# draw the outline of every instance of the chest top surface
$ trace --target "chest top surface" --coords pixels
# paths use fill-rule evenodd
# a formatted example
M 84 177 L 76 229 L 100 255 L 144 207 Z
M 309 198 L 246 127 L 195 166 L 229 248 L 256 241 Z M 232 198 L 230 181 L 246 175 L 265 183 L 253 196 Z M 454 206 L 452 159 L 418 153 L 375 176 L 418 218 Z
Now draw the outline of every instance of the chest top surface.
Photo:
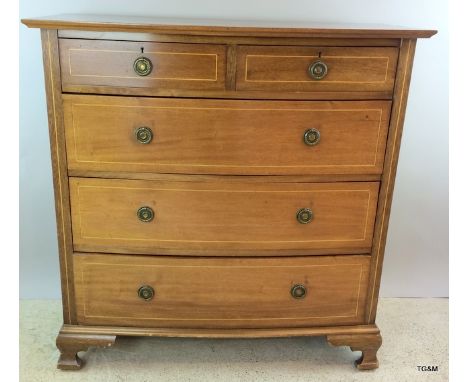
M 278 36 L 301 37 L 377 38 L 428 38 L 435 34 L 435 30 L 416 29 L 385 25 L 373 24 L 351 24 L 321 23 L 306 21 L 269 21 L 208 19 L 172 18 L 133 16 L 70 14 L 25 19 L 21 21 L 29 27 L 49 29 L 70 29 L 98 31 L 146 32 L 176 34 L 219 35 L 230 36 L 256 36 L 273 37 Z

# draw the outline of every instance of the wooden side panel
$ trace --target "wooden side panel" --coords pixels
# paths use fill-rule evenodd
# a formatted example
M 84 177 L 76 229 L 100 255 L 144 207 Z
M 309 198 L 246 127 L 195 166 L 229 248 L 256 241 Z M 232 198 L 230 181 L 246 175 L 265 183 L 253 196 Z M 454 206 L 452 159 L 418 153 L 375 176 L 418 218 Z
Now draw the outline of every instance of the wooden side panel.
M 74 258 L 76 269 L 76 281 L 78 318 L 79 324 L 156 327 L 205 328 L 259 328 L 311 326 L 333 324 L 358 324 L 363 322 L 364 307 L 369 260 L 369 256 L 345 256 L 301 258 L 231 259 L 204 259 L 93 255 L 76 254 Z M 155 295 L 150 301 L 138 297 L 138 289 L 143 285 L 152 286 Z M 291 288 L 298 283 L 308 290 L 304 298 L 298 299 L 292 297 Z
M 56 30 L 41 30 L 45 83 L 46 89 L 51 153 L 55 198 L 58 244 L 60 260 L 63 313 L 64 324 L 76 324 L 74 302 L 73 266 L 72 259 L 72 239 L 69 194 L 67 171 L 67 161 L 65 145 L 65 138 L 63 124 L 63 118 L 61 86 L 57 32 Z
M 395 87 L 394 100 L 392 110 L 384 168 L 379 196 L 378 207 L 373 241 L 372 252 L 371 272 L 369 283 L 369 292 L 367 308 L 367 323 L 374 323 L 375 321 L 378 298 L 386 240 L 396 173 L 406 107 L 411 76 L 412 67 L 416 44 L 416 40 L 402 40 Z
M 95 171 L 254 175 L 380 174 L 382 170 L 391 102 L 387 101 L 284 102 L 274 101 L 157 99 L 120 97 L 64 95 L 64 107 L 69 169 Z M 152 130 L 153 140 L 147 144 L 138 143 L 134 131 L 143 126 Z M 304 132 L 312 128 L 320 132 L 320 142 L 312 147 L 304 144 Z
M 76 251 L 192 255 L 207 255 L 211 249 L 216 256 L 258 255 L 267 250 L 279 256 L 290 252 L 321 254 L 325 250 L 334 253 L 357 253 L 368 252 L 371 244 L 378 189 L 379 183 L 354 182 L 350 183 L 259 183 L 185 182 L 171 182 L 70 178 L 74 241 L 74 247 Z M 296 214 L 302 207 L 311 209 L 314 217 L 307 225 L 297 222 Z M 150 207 L 154 212 L 154 220 L 144 223 L 138 219 L 137 212 L 141 207 Z
M 398 52 L 398 48 L 382 47 L 279 47 L 260 46 L 242 46 L 238 48 L 237 79 L 237 90 L 302 91 L 389 91 L 393 88 Z M 328 65 L 328 72 L 325 77 L 319 80 L 312 79 L 308 73 L 309 66 L 318 59 Z
M 98 93 L 106 92 L 105 87 L 136 87 L 151 88 L 213 90 L 224 90 L 225 86 L 226 60 L 226 47 L 222 45 L 166 43 L 115 41 L 83 40 L 60 39 L 60 52 L 63 86 L 64 91 L 68 91 L 69 85 L 91 85 L 104 87 Z M 140 57 L 146 57 L 152 62 L 153 70 L 146 76 L 140 76 L 135 73 L 133 66 L 135 60 Z

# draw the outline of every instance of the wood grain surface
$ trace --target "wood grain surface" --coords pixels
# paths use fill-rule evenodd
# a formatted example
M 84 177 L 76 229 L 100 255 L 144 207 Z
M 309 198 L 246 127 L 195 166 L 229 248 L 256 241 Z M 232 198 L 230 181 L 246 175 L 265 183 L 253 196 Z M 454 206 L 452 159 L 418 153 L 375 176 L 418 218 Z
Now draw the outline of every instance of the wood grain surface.
M 305 253 L 311 250 L 316 254 L 324 249 L 335 250 L 340 253 L 366 252 L 370 250 L 379 184 L 363 182 L 335 183 L 270 183 L 170 182 L 77 178 L 70 178 L 71 200 L 75 251 L 163 254 L 174 254 L 175 249 L 180 254 L 205 255 L 207 250 L 216 250 L 218 255 L 232 256 L 240 254 L 242 249 L 244 255 L 258 255 L 261 250 L 275 251 L 276 255 L 286 254 L 288 250 Z M 311 209 L 314 216 L 310 223 L 302 224 L 297 221 L 296 214 L 302 207 Z M 155 215 L 151 222 L 141 222 L 137 216 L 137 210 L 142 207 L 150 207 Z
M 416 45 L 416 40 L 404 40 L 401 47 L 399 60 L 400 64 L 398 70 L 396 82 L 393 106 L 388 139 L 383 176 L 379 194 L 379 200 L 372 249 L 371 276 L 369 282 L 369 292 L 367 310 L 367 323 L 374 323 L 376 315 L 386 241 L 396 174 L 401 140 L 403 131 L 404 119 L 411 77 L 412 68 Z
M 201 18 L 175 18 L 147 16 L 74 14 L 64 14 L 60 15 L 22 19 L 22 23 L 33 28 L 105 31 L 146 32 L 193 35 L 240 36 L 238 35 L 277 37 L 326 37 L 361 38 L 426 38 L 436 34 L 435 30 L 416 29 L 374 24 L 364 24 L 322 23 L 302 21 L 289 21 L 233 20 Z
M 62 87 L 66 92 L 68 85 L 87 85 L 109 87 L 115 86 L 126 87 L 142 87 L 174 89 L 221 90 L 225 89 L 226 55 L 226 47 L 222 45 L 166 43 L 115 41 L 106 41 L 67 39 L 60 39 L 60 56 L 62 79 Z M 153 68 L 150 74 L 146 76 L 140 76 L 135 73 L 133 66 L 135 60 L 140 57 L 146 57 L 152 62 Z
M 256 100 L 266 100 L 271 99 L 297 101 L 304 100 L 334 101 L 339 100 L 392 100 L 392 91 L 357 91 L 341 92 L 337 91 L 331 92 L 307 92 L 285 91 L 278 92 L 272 91 L 264 91 L 218 90 L 198 90 L 182 88 L 180 89 L 175 89 L 152 87 L 101 86 L 97 85 L 73 85 L 69 84 L 63 87 L 63 91 L 67 93 L 97 94 L 128 96 L 163 97 L 191 98 L 200 99 L 236 99 L 245 100 L 249 99 Z
M 64 95 L 65 126 L 67 141 L 68 166 L 70 170 L 125 172 L 145 172 L 199 174 L 270 175 L 365 174 L 381 174 L 385 147 L 390 107 L 390 102 L 384 101 L 350 102 L 300 102 L 154 99 L 130 97 L 119 97 Z M 148 144 L 140 144 L 133 133 L 140 127 L 148 127 L 153 133 L 153 140 Z M 312 128 L 320 131 L 320 142 L 312 147 L 304 144 L 304 132 Z
M 379 362 L 377 358 L 377 353 L 382 343 L 382 338 L 380 333 L 369 333 L 363 334 L 352 333 L 348 334 L 333 334 L 327 335 L 327 341 L 334 346 L 349 346 L 352 351 L 361 351 L 362 355 L 355 363 L 356 367 L 360 370 L 371 370 L 379 367 Z
M 293 91 L 387 91 L 393 88 L 398 52 L 398 48 L 381 47 L 307 47 L 239 46 L 237 57 L 237 89 L 242 90 Z M 328 66 L 328 72 L 325 77 L 319 80 L 312 79 L 308 73 L 308 67 L 319 59 Z
M 62 95 L 60 87 L 61 81 L 58 54 L 58 46 L 57 31 L 51 30 L 42 30 L 41 33 L 45 86 L 47 101 L 47 111 L 48 117 L 50 150 L 53 179 L 57 232 L 57 240 L 59 256 L 63 312 L 63 319 L 65 324 L 72 324 L 76 323 L 75 313 L 72 252 L 73 251 L 72 242 L 71 217 L 68 180 L 67 173 L 67 158 L 65 146 L 65 133 L 63 125 L 63 112 Z
M 93 335 L 114 335 L 121 336 L 176 337 L 211 338 L 255 338 L 313 336 L 335 335 L 348 334 L 377 334 L 380 332 L 377 326 L 373 324 L 367 325 L 344 325 L 301 327 L 265 328 L 243 328 L 239 329 L 233 328 L 216 328 L 212 329 L 208 328 L 159 328 L 120 326 L 110 325 L 103 326 L 83 325 L 67 325 L 62 326 L 60 332 L 64 334 L 74 335 L 78 334 Z
M 179 337 L 244 338 L 326 335 L 330 344 L 362 351 L 358 369 L 376 369 L 381 337 L 375 321 L 386 238 L 416 40 L 434 35 L 435 30 L 418 30 L 383 26 L 181 19 L 93 15 L 64 15 L 22 20 L 27 26 L 41 28 L 56 208 L 64 322 L 56 342 L 61 354 L 58 367 L 70 370 L 82 367 L 77 353 L 91 346 L 111 346 L 118 335 Z M 148 76 L 136 76 L 133 66 L 136 57 L 149 57 L 154 67 Z M 328 73 L 321 81 L 309 78 L 308 65 L 319 59 L 327 65 Z M 150 144 L 139 144 L 134 136 L 137 127 L 150 127 L 154 137 Z M 314 146 L 304 145 L 303 133 L 312 127 L 320 132 L 320 142 Z M 141 206 L 151 208 L 156 216 L 149 222 L 140 221 L 136 213 Z M 299 224 L 296 213 L 303 208 L 311 209 L 313 217 L 308 224 Z M 147 302 L 137 295 L 139 287 L 152 286 L 155 295 Z M 307 292 L 303 299 L 293 298 L 291 288 L 301 284 Z
M 153 32 L 130 32 L 108 31 L 77 30 L 69 29 L 59 29 L 58 34 L 59 38 L 102 40 L 131 41 L 169 42 L 192 43 L 224 44 L 231 45 L 274 45 L 297 46 L 374 46 L 384 47 L 387 46 L 400 47 L 401 38 L 342 38 L 304 37 L 300 38 L 292 37 L 261 37 L 253 35 L 247 36 L 188 35 L 186 34 L 168 34 Z
M 221 181 L 225 183 L 241 183 L 246 181 L 254 183 L 308 183 L 315 182 L 319 183 L 328 182 L 345 182 L 349 181 L 356 182 L 364 181 L 369 182 L 381 180 L 381 174 L 333 174 L 329 175 L 325 174 L 307 175 L 237 175 L 208 175 L 178 174 L 149 173 L 135 172 L 115 172 L 87 170 L 69 170 L 68 174 L 72 177 L 107 178 L 145 180 L 160 180 L 198 182 L 201 180 L 210 181 Z
M 339 256 L 325 257 L 234 259 L 208 259 L 119 256 L 74 254 L 79 324 L 160 327 L 215 328 L 231 328 L 294 327 L 333 324 L 358 324 L 362 322 L 368 273 L 369 256 Z M 143 284 L 154 288 L 154 297 L 150 300 L 144 300 L 138 296 L 137 291 Z M 301 283 L 308 291 L 303 299 L 294 299 L 290 293 L 292 286 Z
M 78 352 L 86 351 L 91 347 L 100 347 L 105 348 L 113 346 L 116 339 L 115 335 L 68 333 L 64 333 L 61 329 L 56 339 L 56 345 L 60 352 L 60 356 L 57 364 L 57 368 L 63 370 L 79 370 L 83 365 L 83 360 L 78 356 Z

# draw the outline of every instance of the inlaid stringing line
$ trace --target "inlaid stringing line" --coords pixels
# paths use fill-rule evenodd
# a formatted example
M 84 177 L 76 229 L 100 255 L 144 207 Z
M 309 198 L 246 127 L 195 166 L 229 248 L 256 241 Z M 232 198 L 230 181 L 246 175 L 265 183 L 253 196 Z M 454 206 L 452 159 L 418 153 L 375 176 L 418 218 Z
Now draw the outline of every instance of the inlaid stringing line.
M 248 70 L 248 57 L 260 57 L 283 58 L 318 58 L 318 56 L 312 56 L 308 55 L 304 56 L 298 55 L 258 55 L 246 54 L 245 59 L 245 75 L 244 82 L 256 82 L 265 83 L 269 82 L 274 83 L 313 83 L 313 80 L 249 80 L 247 76 Z M 385 59 L 386 63 L 385 78 L 380 81 L 356 81 L 320 80 L 321 83 L 327 82 L 332 83 L 385 83 L 388 77 L 389 57 L 383 56 L 384 57 L 376 56 L 333 56 L 327 55 L 327 58 L 357 59 Z
M 77 213 L 78 217 L 78 224 L 80 235 L 80 237 L 86 237 L 83 235 L 82 218 L 81 213 L 79 212 Z M 81 207 L 80 186 L 78 186 L 77 188 L 76 186 L 77 199 L 78 207 L 78 211 L 81 211 Z M 70 207 L 72 210 L 72 205 Z
M 373 278 L 373 283 L 370 301 L 368 317 L 368 322 L 370 321 L 372 313 L 374 296 L 376 287 L 378 267 L 381 251 L 382 239 L 382 235 L 384 228 L 384 218 L 387 214 L 388 195 L 390 191 L 391 182 L 390 173 L 385 192 L 384 205 L 382 212 L 382 220 L 381 222 L 379 240 L 376 255 L 375 266 Z M 393 139 L 393 144 L 392 153 L 390 158 L 389 171 L 391 171 L 395 157 L 396 143 L 399 131 L 403 128 L 400 123 L 401 115 L 401 111 L 403 104 L 403 98 L 405 94 L 406 80 L 408 69 L 409 60 L 411 55 L 411 50 L 412 40 L 409 40 L 406 52 L 406 58 L 403 79 L 401 83 L 402 85 L 396 122 L 396 126 Z
M 67 246 L 65 237 L 66 233 L 64 218 L 63 195 L 62 184 L 61 165 L 59 151 L 58 128 L 56 110 L 55 90 L 54 83 L 55 77 L 53 73 L 51 45 L 50 36 L 50 30 L 47 30 L 48 54 L 50 83 L 51 89 L 53 114 L 54 118 L 55 147 L 55 155 L 57 163 L 57 172 L 59 189 L 60 211 L 62 227 L 63 255 L 65 268 L 66 290 L 68 309 L 68 318 L 71 323 L 70 297 L 68 272 Z
M 359 285 L 358 290 L 355 314 L 355 318 L 356 317 L 358 316 L 359 306 L 359 301 L 361 290 L 362 281 L 363 267 L 361 263 L 360 268 Z
M 376 146 L 375 150 L 374 161 L 373 165 L 376 166 L 377 162 L 378 151 L 380 144 L 380 139 L 382 123 L 383 111 L 383 109 L 380 109 L 380 116 L 378 129 L 376 141 Z
M 203 167 L 224 167 L 235 168 L 239 167 L 258 168 L 301 168 L 324 167 L 375 167 L 377 162 L 378 152 L 380 142 L 379 140 L 382 128 L 383 109 L 291 109 L 284 108 L 280 109 L 263 109 L 208 107 L 161 106 L 142 106 L 103 104 L 93 104 L 71 103 L 71 113 L 74 142 L 74 155 L 76 163 L 91 163 L 114 164 L 143 165 L 141 166 L 180 166 Z M 104 107 L 129 108 L 138 108 L 178 110 L 218 110 L 257 111 L 284 111 L 307 112 L 379 112 L 379 121 L 374 158 L 373 164 L 329 164 L 317 165 L 311 164 L 306 166 L 302 165 L 246 165 L 238 164 L 234 165 L 228 164 L 195 164 L 173 163 L 156 163 L 158 164 L 144 162 L 118 161 L 88 160 L 79 159 L 77 147 L 77 130 L 74 118 L 74 109 L 79 106 Z
M 84 185 L 76 184 L 78 209 L 77 213 L 79 217 L 79 227 L 80 237 L 84 239 L 101 239 L 137 241 L 171 242 L 204 243 L 300 243 L 323 242 L 343 242 L 341 241 L 352 242 L 365 241 L 366 237 L 371 197 L 371 191 L 364 189 L 343 189 L 321 190 L 249 190 L 205 189 L 150 188 L 105 186 L 98 186 Z M 179 192 L 217 192 L 240 193 L 258 192 L 267 193 L 318 193 L 341 192 L 363 192 L 368 194 L 366 217 L 364 225 L 364 233 L 362 238 L 348 239 L 325 239 L 303 240 L 230 240 L 191 240 L 169 239 L 140 238 L 124 237 L 106 237 L 83 235 L 83 229 L 81 219 L 81 207 L 80 188 L 111 189 L 134 190 L 164 191 Z
M 214 56 L 215 60 L 215 78 L 193 78 L 165 77 L 156 77 L 152 76 L 150 77 L 128 76 L 104 75 L 82 74 L 72 74 L 71 51 L 81 51 L 98 52 L 121 53 L 125 53 L 135 55 L 135 52 L 131 51 L 104 50 L 96 49 L 85 49 L 69 48 L 68 51 L 69 73 L 70 77 L 87 77 L 110 78 L 137 79 L 170 80 L 197 81 L 218 81 L 218 53 L 199 53 L 177 52 L 170 52 L 152 51 L 144 52 L 148 54 L 171 55 L 180 55 L 203 56 Z
M 352 318 L 357 317 L 357 315 L 359 304 L 359 298 L 362 280 L 362 264 L 342 264 L 338 265 L 334 264 L 319 264 L 315 265 L 301 265 L 301 268 L 326 267 L 355 267 L 359 266 L 360 270 L 358 290 L 355 313 L 354 315 L 313 316 L 301 317 L 276 317 L 250 318 L 185 318 L 163 317 L 135 317 L 102 315 L 86 315 L 86 298 L 84 292 L 83 299 L 83 316 L 86 318 L 100 318 L 123 319 L 154 320 L 199 321 L 258 321 L 281 320 L 313 319 L 320 318 L 326 319 L 331 318 Z M 169 265 L 171 266 L 148 264 L 143 265 L 135 264 L 112 264 L 112 266 L 137 267 L 156 267 L 195 268 L 226 268 L 226 266 L 183 265 Z M 84 283 L 84 268 L 88 266 L 99 265 L 107 268 L 110 265 L 105 263 L 93 262 L 81 265 L 82 285 L 86 292 L 90 283 Z M 298 268 L 297 265 L 288 266 L 280 265 L 267 265 L 265 266 L 234 266 L 234 268 Z

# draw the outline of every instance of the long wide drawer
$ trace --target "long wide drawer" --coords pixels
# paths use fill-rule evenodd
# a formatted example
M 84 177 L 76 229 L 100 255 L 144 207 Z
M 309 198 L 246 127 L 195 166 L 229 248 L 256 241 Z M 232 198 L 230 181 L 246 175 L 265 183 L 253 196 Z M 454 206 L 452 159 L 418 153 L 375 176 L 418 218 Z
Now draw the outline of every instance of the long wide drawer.
M 231 327 L 288 327 L 363 323 L 369 268 L 369 256 L 337 256 L 233 259 L 219 258 L 204 259 L 87 254 L 74 254 L 75 291 L 78 320 L 79 324 L 157 327 L 216 328 Z
M 62 86 L 64 91 L 76 91 L 78 86 L 94 86 L 97 93 L 105 93 L 109 87 L 213 90 L 224 90 L 225 86 L 226 58 L 226 50 L 225 45 L 140 42 L 95 40 L 65 39 L 59 39 Z
M 165 99 L 64 95 L 64 116 L 68 165 L 70 170 L 207 174 L 246 174 L 250 175 L 281 174 L 377 174 L 382 173 L 391 101 L 369 101 L 299 102 Z
M 321 91 L 381 91 L 392 92 L 398 56 L 398 48 L 384 47 L 340 47 L 258 46 L 239 46 L 237 54 L 237 74 L 236 89 L 241 90 L 294 91 L 316 92 Z
M 284 254 L 365 253 L 370 251 L 372 239 L 379 183 L 356 182 L 342 183 L 258 183 L 196 180 L 192 181 L 157 181 L 75 178 L 70 178 L 70 190 L 74 247 L 76 251 L 191 255 L 203 255 L 208 254 L 224 256 L 237 255 Z

